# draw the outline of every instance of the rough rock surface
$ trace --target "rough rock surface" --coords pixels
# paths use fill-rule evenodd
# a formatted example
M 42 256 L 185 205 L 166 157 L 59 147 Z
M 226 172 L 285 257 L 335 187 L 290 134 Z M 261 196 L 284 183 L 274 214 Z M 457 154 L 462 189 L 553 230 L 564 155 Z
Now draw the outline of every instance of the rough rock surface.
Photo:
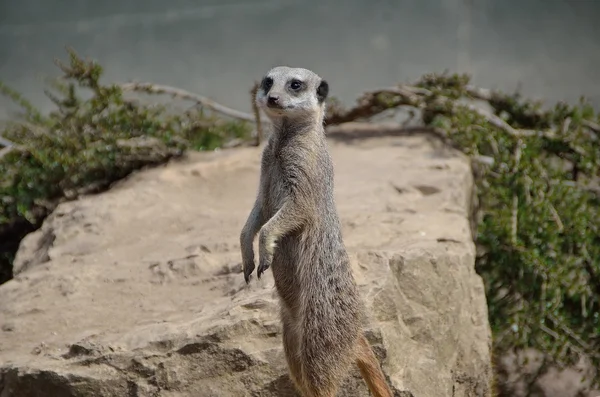
M 105 193 L 60 205 L 39 230 L 26 237 L 18 253 L 14 279 L 0 287 L 0 396 L 296 396 L 287 375 L 282 349 L 277 300 L 271 274 L 246 286 L 241 271 L 238 235 L 254 200 L 258 180 L 260 148 L 247 148 L 195 154 L 162 167 L 139 172 Z M 391 137 L 358 139 L 342 134 L 330 142 L 336 169 L 336 199 L 355 274 L 371 316 L 365 327 L 397 396 L 432 397 L 489 396 L 491 375 L 490 354 L 491 339 L 482 279 L 474 272 L 474 251 L 468 219 L 472 180 L 469 164 L 463 156 L 421 137 Z M 368 396 L 366 387 L 355 369 L 345 382 L 339 396 Z

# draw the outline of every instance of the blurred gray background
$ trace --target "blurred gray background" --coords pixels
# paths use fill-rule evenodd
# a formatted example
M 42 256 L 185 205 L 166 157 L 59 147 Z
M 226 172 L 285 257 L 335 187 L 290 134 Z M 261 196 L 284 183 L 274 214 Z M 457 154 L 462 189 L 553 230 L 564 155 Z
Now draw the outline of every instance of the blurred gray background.
M 204 95 L 241 110 L 250 110 L 248 90 L 270 67 L 280 64 L 306 67 L 314 70 L 330 82 L 333 95 L 348 105 L 365 90 L 413 80 L 426 72 L 456 71 L 473 73 L 474 83 L 487 87 L 513 90 L 519 88 L 527 95 L 552 101 L 561 100 L 576 101 L 580 95 L 588 96 L 600 108 L 600 0 L 236 0 L 53 0 L 0 0 L 0 79 L 23 93 L 46 112 L 52 105 L 43 93 L 43 77 L 58 75 L 52 58 L 66 56 L 64 45 L 73 46 L 79 53 L 96 59 L 105 67 L 105 81 L 147 81 L 176 86 Z M 13 109 L 6 100 L 0 100 L 0 118 Z

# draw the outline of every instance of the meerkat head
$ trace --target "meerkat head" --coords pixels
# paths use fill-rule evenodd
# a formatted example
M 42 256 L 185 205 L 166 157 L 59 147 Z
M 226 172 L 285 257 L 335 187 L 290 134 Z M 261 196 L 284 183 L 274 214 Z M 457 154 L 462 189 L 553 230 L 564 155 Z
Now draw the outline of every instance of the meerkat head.
M 328 95 L 329 89 L 328 83 L 312 71 L 301 68 L 294 68 L 279 66 L 270 70 L 262 80 L 256 96 L 257 105 L 262 108 L 270 119 L 274 121 L 283 118 L 313 118 L 322 119 L 324 115 L 325 101 Z

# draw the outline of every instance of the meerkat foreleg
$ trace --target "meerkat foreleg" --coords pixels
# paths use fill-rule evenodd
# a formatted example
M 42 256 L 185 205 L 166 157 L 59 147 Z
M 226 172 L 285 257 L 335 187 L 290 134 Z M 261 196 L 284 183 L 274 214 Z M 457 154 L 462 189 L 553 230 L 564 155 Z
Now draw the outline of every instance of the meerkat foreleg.
M 259 195 L 256 200 L 240 235 L 240 245 L 242 257 L 242 267 L 246 283 L 249 283 L 250 277 L 255 268 L 255 264 L 253 244 L 256 235 L 264 224 L 264 219 L 262 212 L 261 196 Z
M 259 233 L 259 266 L 257 270 L 257 277 L 260 278 L 263 272 L 267 270 L 271 265 L 274 251 L 277 241 L 282 237 L 291 231 L 302 226 L 304 219 L 302 208 L 292 200 L 287 200 L 275 214 L 272 218 L 267 221 L 262 227 Z

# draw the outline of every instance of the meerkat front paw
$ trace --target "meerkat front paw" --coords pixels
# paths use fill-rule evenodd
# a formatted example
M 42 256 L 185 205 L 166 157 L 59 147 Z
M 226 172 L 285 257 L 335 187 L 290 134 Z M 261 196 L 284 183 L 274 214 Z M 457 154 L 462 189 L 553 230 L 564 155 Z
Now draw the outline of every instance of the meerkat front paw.
M 263 273 L 268 270 L 271 265 L 275 243 L 274 239 L 265 232 L 261 232 L 259 238 L 259 265 L 257 271 L 257 277 L 260 279 Z
M 260 279 L 263 273 L 269 268 L 271 264 L 271 260 L 263 256 L 264 257 L 261 257 L 257 271 L 257 277 Z
M 264 245 L 261 245 L 259 253 L 259 265 L 257 271 L 257 277 L 260 279 L 263 273 L 268 270 L 271 265 L 272 259 L 272 248 L 270 249 Z
M 248 284 L 250 280 L 250 277 L 255 268 L 255 261 L 254 256 L 253 243 L 252 238 L 250 232 L 249 234 L 246 227 L 242 232 L 240 236 L 240 244 L 242 260 L 242 268 L 244 275 L 245 282 Z
M 250 262 L 246 263 L 247 262 L 243 262 L 242 266 L 244 275 L 244 277 L 246 284 L 248 284 L 250 280 L 251 275 L 255 268 L 254 260 Z

